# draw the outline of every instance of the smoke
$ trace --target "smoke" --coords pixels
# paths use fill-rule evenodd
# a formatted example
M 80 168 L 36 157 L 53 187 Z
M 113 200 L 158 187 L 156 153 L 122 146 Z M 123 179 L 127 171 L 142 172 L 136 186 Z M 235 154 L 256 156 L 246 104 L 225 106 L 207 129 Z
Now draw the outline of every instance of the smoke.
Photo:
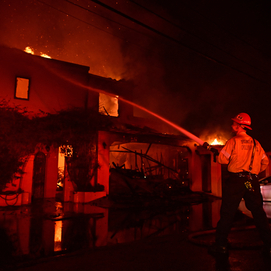
M 239 4 L 230 17 L 232 9 L 230 4 L 237 1 L 226 1 L 220 4 L 216 1 L 206 1 L 196 0 L 189 3 L 185 1 L 140 0 L 132 1 L 117 1 L 103 0 L 102 2 L 173 38 L 176 42 L 166 38 L 90 1 L 82 0 L 72 2 L 85 8 L 80 8 L 66 1 L 42 0 L 38 1 L 30 0 L 19 1 L 5 0 L 0 2 L 0 43 L 23 50 L 27 46 L 31 46 L 35 52 L 43 52 L 56 59 L 89 66 L 92 74 L 119 79 L 133 80 L 135 86 L 134 101 L 190 131 L 198 136 L 202 134 L 223 131 L 228 135 L 231 117 L 241 112 L 248 112 L 256 124 L 255 128 L 261 128 L 258 124 L 264 124 L 259 114 L 264 112 L 266 118 L 270 119 L 270 114 L 266 108 L 269 98 L 269 87 L 263 82 L 268 76 L 258 70 L 243 63 L 238 58 L 262 69 L 267 69 L 269 60 L 262 57 L 261 53 L 243 41 L 238 37 L 261 45 L 261 49 L 269 48 L 270 43 L 263 40 L 260 34 L 264 28 L 257 32 L 257 12 L 250 12 L 252 3 L 245 10 L 246 4 Z M 237 35 L 231 35 L 217 24 L 212 23 L 212 20 L 221 23 L 224 28 L 228 25 Z M 147 10 L 132 2 L 136 2 L 148 8 Z M 247 21 L 250 26 L 250 32 L 245 27 Z M 241 13 L 246 15 L 242 22 Z M 139 115 L 146 115 L 142 112 L 135 112 Z M 223 65 L 214 59 L 222 60 Z M 252 37 L 252 31 L 258 34 Z M 265 137 L 256 134 L 260 139 Z M 153 13 L 160 14 L 160 18 Z M 216 47 L 223 49 L 224 53 Z

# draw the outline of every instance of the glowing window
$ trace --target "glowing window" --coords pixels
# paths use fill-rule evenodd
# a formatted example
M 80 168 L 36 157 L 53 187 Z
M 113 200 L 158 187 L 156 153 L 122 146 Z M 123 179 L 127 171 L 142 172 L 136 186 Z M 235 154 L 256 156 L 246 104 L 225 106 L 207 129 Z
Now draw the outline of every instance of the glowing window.
M 62 220 L 58 220 L 60 221 L 55 221 L 55 227 L 54 244 L 54 251 L 61 251 L 62 249 L 62 229 L 63 225 L 62 224 Z
M 99 113 L 103 114 L 101 115 L 106 115 L 114 117 L 118 117 L 119 116 L 118 111 L 118 97 L 116 96 L 112 96 L 101 93 L 99 93 Z
M 20 77 L 16 77 L 15 95 L 15 98 L 20 99 L 24 99 L 28 100 L 29 98 L 29 93 L 30 79 Z

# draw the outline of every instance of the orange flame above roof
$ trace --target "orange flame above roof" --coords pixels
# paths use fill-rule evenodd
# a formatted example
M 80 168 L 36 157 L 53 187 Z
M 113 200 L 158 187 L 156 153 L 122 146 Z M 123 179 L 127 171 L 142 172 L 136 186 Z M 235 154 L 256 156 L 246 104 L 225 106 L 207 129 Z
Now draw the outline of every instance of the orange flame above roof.
M 34 55 L 34 51 L 33 48 L 32 48 L 29 46 L 27 46 L 24 51 L 27 53 Z M 45 58 L 52 58 L 50 56 L 41 52 L 40 55 L 41 56 Z

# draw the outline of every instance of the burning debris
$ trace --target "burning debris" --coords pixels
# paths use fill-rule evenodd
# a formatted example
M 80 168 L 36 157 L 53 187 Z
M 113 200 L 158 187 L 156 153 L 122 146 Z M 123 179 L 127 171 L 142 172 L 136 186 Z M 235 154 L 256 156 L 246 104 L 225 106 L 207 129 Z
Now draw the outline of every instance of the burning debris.
M 224 145 L 225 143 L 223 141 L 219 140 L 218 141 L 216 137 L 210 144 L 211 145 Z
M 181 147 L 176 151 L 177 148 L 169 148 L 169 146 L 160 146 L 149 144 L 142 144 L 138 143 L 139 147 L 134 144 L 122 144 L 120 149 L 119 146 L 111 149 L 111 159 L 113 167 L 110 170 L 110 195 L 114 197 L 117 196 L 134 196 L 132 197 L 144 196 L 160 198 L 182 194 L 190 192 L 189 186 L 188 167 L 188 157 L 189 153 L 186 148 Z M 134 147 L 134 151 L 126 146 Z M 155 154 L 158 158 L 154 158 Z M 170 165 L 169 161 L 173 161 Z M 141 150 L 137 149 L 141 147 Z
M 225 145 L 226 141 L 230 138 L 230 135 L 225 131 L 220 128 L 217 128 L 215 133 L 210 131 L 206 130 L 202 133 L 200 137 L 203 141 L 208 143 L 210 145 L 214 145 L 212 146 L 219 145 Z

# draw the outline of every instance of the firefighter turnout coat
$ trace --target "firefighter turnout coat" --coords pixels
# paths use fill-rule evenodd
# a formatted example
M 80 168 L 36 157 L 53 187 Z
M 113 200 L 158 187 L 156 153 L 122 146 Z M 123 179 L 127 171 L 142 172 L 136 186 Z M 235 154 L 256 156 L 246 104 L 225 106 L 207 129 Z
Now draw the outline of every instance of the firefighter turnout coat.
M 267 168 L 269 162 L 268 158 L 265 153 L 259 142 L 256 139 L 255 142 L 256 143 L 254 157 L 251 171 L 249 170 L 251 162 L 254 143 L 254 139 L 245 133 L 247 132 L 241 132 L 229 140 L 221 151 L 218 157 L 218 162 L 221 164 L 228 164 L 228 171 L 234 173 L 242 172 L 244 171 L 249 172 L 249 171 L 253 174 L 258 174 Z

